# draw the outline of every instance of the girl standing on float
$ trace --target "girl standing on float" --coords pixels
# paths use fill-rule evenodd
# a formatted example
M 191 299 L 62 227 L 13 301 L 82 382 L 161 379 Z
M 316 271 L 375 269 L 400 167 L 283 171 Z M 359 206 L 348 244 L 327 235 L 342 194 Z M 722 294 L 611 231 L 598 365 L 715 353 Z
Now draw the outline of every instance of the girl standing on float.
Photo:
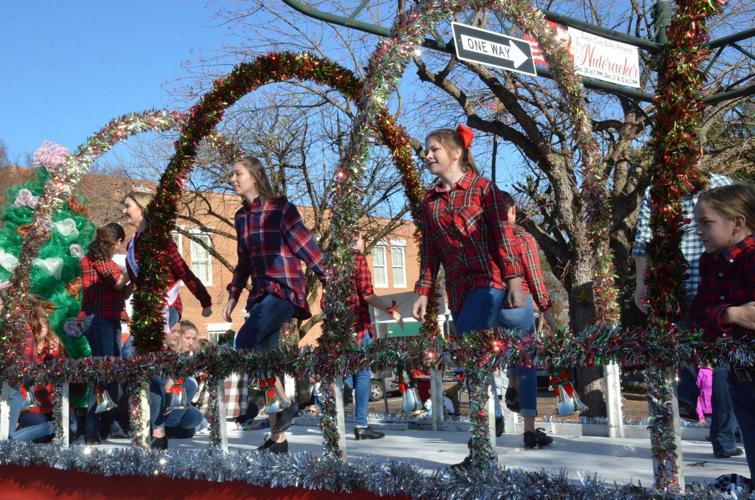
M 247 301 L 248 318 L 237 334 L 234 345 L 238 349 L 253 349 L 259 353 L 278 348 L 281 327 L 292 317 L 305 319 L 311 316 L 307 300 L 306 282 L 301 267 L 303 261 L 321 280 L 324 273 L 322 253 L 313 237 L 303 223 L 296 207 L 284 197 L 279 197 L 271 186 L 262 163 L 256 157 L 241 158 L 234 164 L 231 175 L 231 185 L 242 200 L 243 205 L 235 214 L 238 261 L 229 290 L 229 298 L 225 313 L 225 321 L 232 321 L 231 315 L 250 276 L 253 288 Z M 296 403 L 286 398 L 279 373 L 274 384 L 282 409 L 278 414 L 270 414 L 271 437 L 258 449 L 278 453 L 287 453 L 288 445 L 285 434 L 298 410 Z
M 81 262 L 83 299 L 81 309 L 85 316 L 83 324 L 84 333 L 91 347 L 93 356 L 120 357 L 121 343 L 121 316 L 125 307 L 125 302 L 133 288 L 128 282 L 128 275 L 122 271 L 112 259 L 115 250 L 125 239 L 125 231 L 119 223 L 110 223 L 97 228 L 95 238 Z M 96 414 L 96 399 L 93 393 L 86 416 L 85 435 L 86 445 L 99 444 L 101 435 L 110 433 L 108 427 L 102 433 L 100 427 L 102 422 L 108 423 L 109 419 Z M 106 391 L 113 400 L 118 401 L 118 383 L 112 383 L 105 386 L 95 386 L 94 392 Z
M 209 317 L 212 313 L 212 300 L 204 285 L 193 273 L 183 259 L 174 241 L 170 239 L 167 248 L 170 266 L 167 278 L 169 286 L 164 311 L 164 326 L 166 334 L 170 332 L 171 327 L 181 319 L 182 305 L 178 292 L 182 281 L 203 306 L 202 317 Z M 140 191 L 132 191 L 124 197 L 122 212 L 125 222 L 136 227 L 136 234 L 128 246 L 127 259 L 127 271 L 132 282 L 139 287 L 139 258 L 142 238 L 149 230 L 148 216 L 146 209 L 153 197 L 152 193 Z M 152 440 L 151 447 L 157 449 L 167 449 L 167 439 L 164 428 L 164 413 L 166 398 L 165 387 L 167 380 L 154 376 L 150 385 L 150 392 L 158 397 L 150 397 L 150 415 L 152 430 Z M 160 401 L 159 407 L 154 406 L 153 401 Z
M 496 327 L 501 307 L 515 308 L 524 306 L 525 302 L 521 276 L 522 272 L 515 249 L 516 242 L 509 222 L 501 192 L 492 181 L 480 176 L 470 152 L 473 131 L 462 124 L 456 129 L 437 129 L 426 137 L 426 168 L 439 179 L 430 188 L 424 198 L 421 224 L 422 234 L 422 247 L 419 278 L 414 289 L 419 296 L 413 306 L 412 315 L 421 321 L 425 314 L 429 297 L 434 291 L 434 286 L 440 265 L 445 269 L 446 290 L 457 335 Z M 467 457 L 461 466 L 467 465 L 471 457 Z

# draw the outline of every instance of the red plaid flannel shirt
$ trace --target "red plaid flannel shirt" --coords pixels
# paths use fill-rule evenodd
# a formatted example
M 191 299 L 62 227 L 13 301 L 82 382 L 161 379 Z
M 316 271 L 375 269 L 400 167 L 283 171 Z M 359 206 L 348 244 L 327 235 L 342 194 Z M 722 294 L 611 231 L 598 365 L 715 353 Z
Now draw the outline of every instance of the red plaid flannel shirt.
M 447 293 L 451 310 L 457 313 L 461 310 L 468 293 L 479 287 L 505 288 L 504 279 L 523 275 L 518 261 L 512 225 L 508 223 L 503 200 L 497 187 L 489 180 L 468 171 L 451 190 L 447 192 L 439 183 L 425 194 L 423 215 L 421 223 L 423 244 L 420 267 L 420 275 L 414 290 L 417 294 L 430 295 L 440 264 L 444 266 Z
M 168 243 L 169 269 L 168 281 L 168 290 L 180 280 L 181 280 L 198 300 L 203 308 L 212 306 L 212 300 L 207 290 L 202 282 L 193 273 L 182 257 L 174 241 L 171 239 Z M 134 238 L 134 253 L 138 263 L 141 240 L 141 234 L 137 233 Z M 127 259 L 127 269 L 131 281 L 138 283 L 134 270 L 128 264 Z M 173 305 L 181 316 L 182 312 L 182 304 L 180 296 L 176 300 Z
M 541 268 L 539 262 L 538 246 L 533 236 L 520 226 L 514 224 L 513 229 L 515 236 L 518 241 L 518 252 L 524 276 L 522 283 L 523 289 L 531 294 L 535 303 L 542 312 L 548 309 L 552 306 L 550 297 L 543 278 Z
M 94 260 L 87 255 L 81 261 L 83 288 L 82 310 L 86 315 L 93 314 L 105 319 L 116 320 L 120 319 L 121 314 L 125 307 L 125 301 L 128 295 L 125 291 L 116 289 L 114 285 L 120 279 L 122 272 L 115 262 L 111 260 Z
M 755 236 L 749 235 L 743 241 L 724 251 L 716 253 L 704 253 L 700 258 L 700 266 L 701 282 L 691 307 L 693 327 L 702 329 L 706 337 L 710 339 L 729 336 L 739 338 L 755 335 L 755 331 L 734 325 L 723 325 L 719 322 L 726 307 L 739 306 L 755 300 Z
M 284 198 L 262 201 L 259 197 L 251 204 L 245 201 L 235 216 L 238 262 L 228 289 L 231 298 L 237 300 L 251 275 L 252 289 L 247 302 L 247 310 L 265 295 L 270 294 L 290 302 L 295 308 L 295 317 L 302 319 L 311 317 L 306 295 L 306 283 L 301 264 L 303 261 L 321 280 L 324 274 L 323 255 L 316 242 L 302 221 L 296 207 Z
M 366 334 L 374 339 L 374 329 L 369 309 L 369 305 L 366 301 L 365 298 L 374 294 L 371 275 L 366 258 L 361 252 L 353 251 L 355 271 L 353 293 L 348 299 L 350 304 L 352 304 L 356 318 L 355 323 L 355 329 L 357 336 L 357 344 L 362 345 Z
M 27 363 L 41 364 L 48 360 L 60 358 L 64 355 L 62 350 L 59 346 L 51 352 L 47 347 L 46 341 L 43 351 L 39 352 L 33 338 L 32 331 L 28 329 L 25 348 L 25 359 Z M 38 404 L 23 411 L 25 412 L 51 414 L 53 409 L 52 400 L 53 384 L 45 385 L 34 385 L 34 396 Z

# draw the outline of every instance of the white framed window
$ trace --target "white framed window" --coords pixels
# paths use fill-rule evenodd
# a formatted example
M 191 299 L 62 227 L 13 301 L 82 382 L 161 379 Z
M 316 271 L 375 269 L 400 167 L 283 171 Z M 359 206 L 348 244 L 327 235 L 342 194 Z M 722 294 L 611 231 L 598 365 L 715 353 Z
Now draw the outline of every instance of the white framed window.
M 223 335 L 230 329 L 231 329 L 233 324 L 229 322 L 224 323 L 207 323 L 206 325 L 208 333 L 208 339 L 212 345 L 217 345 L 219 338 Z
M 406 243 L 402 241 L 391 241 L 390 251 L 391 253 L 391 260 L 393 283 L 394 288 L 406 288 L 407 286 L 406 280 L 405 249 Z
M 192 271 L 200 280 L 206 286 L 212 286 L 212 258 L 210 252 L 201 244 L 194 240 L 196 239 L 200 240 L 208 246 L 212 248 L 212 241 L 209 234 L 199 232 L 192 230 L 192 238 L 190 242 L 190 247 L 191 267 Z
M 386 247 L 383 243 L 379 245 L 375 245 L 372 250 L 373 264 L 373 283 L 375 288 L 387 288 L 388 284 L 386 251 Z
M 183 236 L 182 234 L 175 231 L 171 231 L 171 236 L 173 240 L 177 247 L 179 253 L 183 258 Z

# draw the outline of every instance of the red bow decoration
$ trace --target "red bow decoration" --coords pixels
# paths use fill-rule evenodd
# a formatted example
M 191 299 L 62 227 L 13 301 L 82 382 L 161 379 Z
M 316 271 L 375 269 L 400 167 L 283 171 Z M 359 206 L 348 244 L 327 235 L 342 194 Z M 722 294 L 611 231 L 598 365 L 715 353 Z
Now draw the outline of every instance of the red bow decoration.
M 558 385 L 561 385 L 569 397 L 573 397 L 574 393 L 574 387 L 570 380 L 571 378 L 570 373 L 566 370 L 562 370 L 558 376 L 551 376 L 550 382 L 554 392 L 554 394 L 558 399 L 559 395 Z
M 184 378 L 179 376 L 173 386 L 171 386 L 170 391 L 172 394 L 179 395 L 181 392 L 182 388 L 184 384 Z
M 456 130 L 459 135 L 461 139 L 465 149 L 469 149 L 472 143 L 474 137 L 474 133 L 472 129 L 463 124 L 459 124 Z

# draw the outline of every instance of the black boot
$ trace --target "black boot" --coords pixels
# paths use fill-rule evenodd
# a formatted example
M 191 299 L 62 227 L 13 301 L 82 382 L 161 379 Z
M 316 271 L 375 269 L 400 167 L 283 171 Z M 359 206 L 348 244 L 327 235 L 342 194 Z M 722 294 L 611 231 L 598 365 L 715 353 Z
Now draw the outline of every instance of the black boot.
M 355 428 L 354 433 L 355 431 L 355 436 L 356 440 L 365 439 L 381 439 L 386 435 L 382 432 L 376 431 L 369 426 L 365 428 Z
M 525 431 L 524 436 L 524 445 L 525 449 L 531 449 L 543 447 L 550 445 L 553 441 L 553 438 L 545 434 L 544 429 L 538 428 L 534 431 Z
M 276 442 L 269 438 L 265 443 L 258 448 L 258 451 L 263 451 L 273 453 L 288 453 L 288 443 L 287 439 L 282 442 Z
M 271 430 L 271 434 L 275 435 L 284 432 L 291 427 L 293 419 L 298 413 L 298 407 L 295 402 L 291 401 L 290 405 L 286 408 L 277 414 L 277 419 L 275 425 Z
M 168 440 L 167 436 L 159 437 L 155 437 L 153 436 L 151 441 L 150 448 L 153 449 L 168 450 Z

